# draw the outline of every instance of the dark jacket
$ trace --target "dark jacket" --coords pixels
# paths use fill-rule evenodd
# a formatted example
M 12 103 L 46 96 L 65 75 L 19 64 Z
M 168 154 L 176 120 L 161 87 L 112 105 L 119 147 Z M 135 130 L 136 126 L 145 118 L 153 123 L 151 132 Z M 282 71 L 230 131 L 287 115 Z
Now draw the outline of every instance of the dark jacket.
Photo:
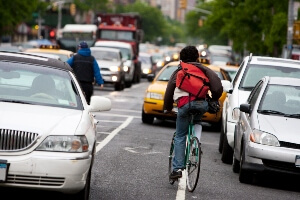
M 91 62 L 92 62 L 92 72 L 91 71 L 90 72 L 88 68 L 84 73 L 87 73 L 85 74 L 78 75 L 76 72 L 78 73 L 79 70 L 77 68 L 76 70 L 75 72 L 74 66 L 74 58 L 76 55 L 72 57 L 68 60 L 66 62 L 74 69 L 76 76 L 78 76 L 79 80 L 87 80 L 88 83 L 91 78 L 91 73 L 92 73 L 96 80 L 97 84 L 102 85 L 104 82 L 100 73 L 100 69 L 97 62 L 94 58 L 95 57 L 91 57 L 91 52 L 89 48 L 81 48 L 83 49 L 79 49 L 77 54 L 80 54 L 76 57 L 83 57 L 83 61 L 88 61 L 86 62 L 89 63 L 90 58 L 93 58 Z M 76 63 L 78 60 L 78 58 L 76 58 Z M 89 67 L 89 64 L 88 64 L 87 64 L 87 68 Z
M 200 63 L 194 62 L 189 62 L 189 64 L 192 64 L 198 67 L 203 71 L 210 81 L 209 86 L 210 90 L 212 94 L 212 99 L 214 100 L 218 100 L 221 96 L 223 92 L 223 87 L 220 79 L 216 73 L 212 70 L 209 68 L 204 66 Z M 179 69 L 175 70 L 171 76 L 167 86 L 164 98 L 164 109 L 169 111 L 172 110 L 174 101 L 173 99 L 174 91 L 176 87 L 176 82 L 177 72 L 181 69 L 177 68 Z

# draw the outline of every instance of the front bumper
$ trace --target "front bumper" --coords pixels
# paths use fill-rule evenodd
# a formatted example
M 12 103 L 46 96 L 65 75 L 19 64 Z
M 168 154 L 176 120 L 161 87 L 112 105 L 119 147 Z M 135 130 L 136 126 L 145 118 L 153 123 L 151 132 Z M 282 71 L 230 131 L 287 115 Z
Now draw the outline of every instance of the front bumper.
M 176 119 L 176 115 L 174 114 L 165 114 L 163 108 L 163 100 L 159 100 L 147 99 L 147 97 L 144 101 L 143 109 L 144 109 L 145 114 L 152 115 L 159 118 L 159 117 L 164 118 L 169 118 Z
M 258 172 L 275 172 L 289 174 L 300 175 L 300 167 L 296 167 L 295 162 L 297 155 L 300 155 L 300 149 L 294 149 L 281 147 L 277 147 L 258 144 L 250 142 L 247 146 L 245 150 L 245 169 Z
M 0 160 L 6 160 L 8 165 L 7 176 L 6 182 L 1 182 L 0 187 L 3 186 L 25 188 L 46 190 L 62 192 L 63 193 L 76 193 L 83 189 L 85 185 L 87 176 L 89 171 L 92 159 L 92 155 L 87 152 L 83 153 L 68 153 L 50 152 L 34 151 L 32 153 L 20 156 L 0 156 Z

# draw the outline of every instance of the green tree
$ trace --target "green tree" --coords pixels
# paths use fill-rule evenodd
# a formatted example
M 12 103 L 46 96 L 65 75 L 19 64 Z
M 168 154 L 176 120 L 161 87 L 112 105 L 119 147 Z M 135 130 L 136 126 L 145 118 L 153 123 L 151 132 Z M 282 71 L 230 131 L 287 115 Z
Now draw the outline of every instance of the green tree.
M 74 2 L 76 5 L 77 9 L 84 11 L 93 10 L 95 13 L 104 12 L 110 11 L 109 4 L 109 0 L 83 0 L 85 1 L 79 0 L 74 0 Z
M 266 55 L 279 56 L 281 48 L 286 42 L 287 21 L 288 1 L 275 0 L 271 1 L 263 0 L 217 0 L 206 3 L 200 2 L 198 6 L 201 8 L 207 8 L 212 11 L 212 15 L 208 15 L 203 27 L 198 27 L 190 28 L 188 32 L 190 34 L 200 34 L 205 42 L 210 43 L 221 44 L 230 40 L 233 42 L 233 48 L 237 51 L 241 52 L 245 50 L 249 51 L 255 54 Z M 195 18 L 199 18 L 199 14 L 188 14 L 186 23 L 190 26 L 195 23 Z
M 9 33 L 13 32 L 13 31 L 18 24 L 26 20 L 28 20 L 32 18 L 32 14 L 37 8 L 39 4 L 39 0 L 14 0 L 13 2 L 5 0 L 1 0 L 3 1 L 0 1 L 0 36 Z

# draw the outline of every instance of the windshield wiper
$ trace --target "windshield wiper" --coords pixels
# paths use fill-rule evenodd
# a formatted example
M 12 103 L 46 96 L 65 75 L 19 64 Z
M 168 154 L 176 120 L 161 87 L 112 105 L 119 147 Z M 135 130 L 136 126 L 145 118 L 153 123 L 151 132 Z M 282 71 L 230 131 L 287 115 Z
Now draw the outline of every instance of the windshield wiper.
M 286 115 L 286 114 L 279 111 L 271 110 L 257 110 L 258 113 L 265 114 L 273 114 L 282 115 Z
M 168 82 L 170 80 L 162 79 L 158 79 L 158 81 L 164 81 Z
M 16 103 L 25 104 L 31 104 L 31 103 L 17 100 L 0 100 L 2 102 Z
M 300 118 L 300 114 L 286 114 L 283 116 L 287 117 L 296 118 Z

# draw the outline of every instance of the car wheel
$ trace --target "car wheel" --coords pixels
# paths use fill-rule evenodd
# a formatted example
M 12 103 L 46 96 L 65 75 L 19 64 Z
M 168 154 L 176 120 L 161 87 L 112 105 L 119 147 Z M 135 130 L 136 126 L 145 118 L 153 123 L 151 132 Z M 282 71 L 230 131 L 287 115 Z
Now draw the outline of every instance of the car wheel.
M 125 86 L 125 82 L 123 77 L 120 81 L 121 82 L 115 83 L 115 91 L 120 91 L 124 90 Z
M 221 158 L 222 162 L 228 164 L 232 164 L 233 160 L 233 151 L 231 147 L 230 147 L 228 143 L 227 137 L 228 136 L 224 135 L 223 143 L 222 154 Z
M 125 87 L 128 88 L 130 88 L 132 85 L 132 81 L 126 81 L 125 83 Z
M 234 173 L 238 173 L 240 169 L 240 165 L 239 161 L 235 158 L 233 156 L 233 160 L 232 169 Z
M 222 153 L 224 136 L 225 133 L 223 125 L 221 125 L 220 136 L 219 141 L 219 145 L 218 149 L 219 153 Z
M 242 183 L 248 183 L 246 184 L 252 183 L 253 178 L 253 174 L 251 172 L 244 169 L 242 168 L 244 168 L 245 158 L 245 151 L 243 147 L 242 152 L 242 153 L 240 157 L 240 164 L 239 177 L 239 181 Z
M 143 109 L 142 114 L 142 122 L 148 124 L 152 124 L 154 120 L 154 117 L 151 115 L 146 114 Z

